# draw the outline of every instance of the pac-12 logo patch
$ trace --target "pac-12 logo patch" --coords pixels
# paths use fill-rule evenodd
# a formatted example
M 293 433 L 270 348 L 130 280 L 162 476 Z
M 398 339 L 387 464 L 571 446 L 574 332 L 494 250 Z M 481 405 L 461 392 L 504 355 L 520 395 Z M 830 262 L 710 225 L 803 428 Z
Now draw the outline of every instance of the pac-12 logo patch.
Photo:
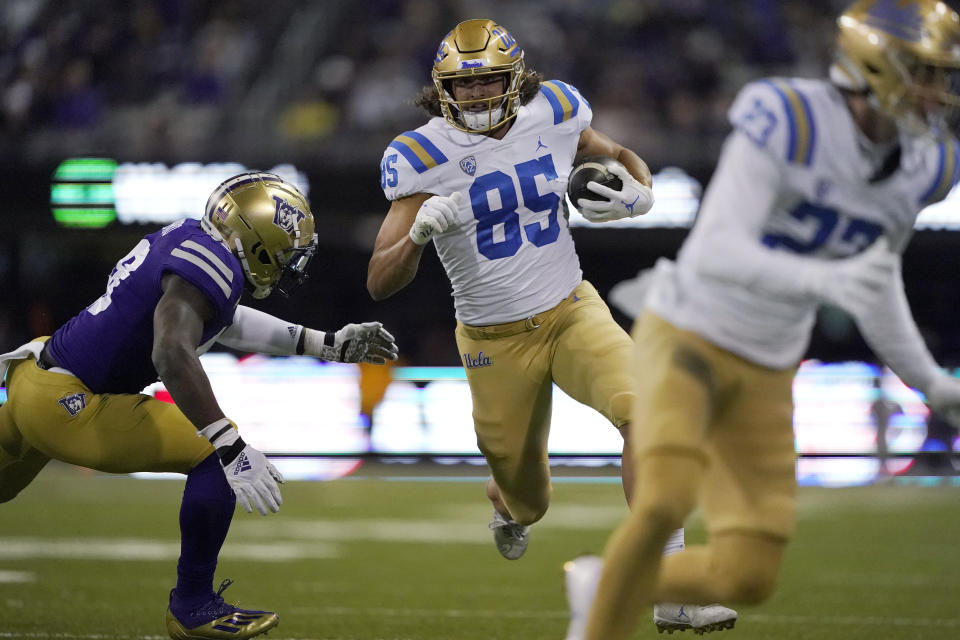
M 459 165 L 462 170 L 470 176 L 474 176 L 476 172 L 477 168 L 477 163 L 475 157 L 471 155 L 460 160 Z
M 76 416 L 81 410 L 85 408 L 85 392 L 79 392 L 65 397 L 58 400 L 58 403 L 68 412 L 70 416 Z
M 273 198 L 276 204 L 276 209 L 273 223 L 288 233 L 292 233 L 299 221 L 305 218 L 305 214 L 296 207 L 292 205 L 284 199 L 274 194 Z

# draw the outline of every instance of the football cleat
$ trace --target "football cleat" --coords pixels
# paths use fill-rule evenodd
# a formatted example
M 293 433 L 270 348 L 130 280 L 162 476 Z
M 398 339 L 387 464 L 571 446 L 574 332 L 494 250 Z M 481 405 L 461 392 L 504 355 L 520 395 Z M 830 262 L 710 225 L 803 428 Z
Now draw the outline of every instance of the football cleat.
M 602 559 L 594 555 L 583 555 L 567 562 L 563 565 L 565 590 L 570 612 L 570 620 L 566 640 L 582 640 L 585 634 L 588 616 L 595 596 L 597 586 L 602 570 Z
M 493 531 L 494 539 L 498 550 L 503 557 L 511 560 L 520 558 L 524 553 L 527 547 L 529 539 L 529 527 L 517 523 L 511 519 L 507 519 L 498 512 L 494 510 L 494 517 L 488 528 Z
M 252 638 L 278 626 L 279 618 L 275 612 L 242 609 L 225 602 L 221 594 L 233 582 L 229 579 L 223 581 L 215 596 L 204 604 L 188 612 L 174 614 L 172 609 L 173 591 L 171 591 L 171 605 L 166 612 L 166 625 L 169 636 L 174 640 L 241 639 Z
M 659 633 L 666 632 L 671 635 L 674 631 L 684 631 L 691 628 L 697 635 L 733 628 L 738 617 L 737 612 L 718 604 L 704 605 L 688 605 L 664 603 L 654 605 L 653 619 Z

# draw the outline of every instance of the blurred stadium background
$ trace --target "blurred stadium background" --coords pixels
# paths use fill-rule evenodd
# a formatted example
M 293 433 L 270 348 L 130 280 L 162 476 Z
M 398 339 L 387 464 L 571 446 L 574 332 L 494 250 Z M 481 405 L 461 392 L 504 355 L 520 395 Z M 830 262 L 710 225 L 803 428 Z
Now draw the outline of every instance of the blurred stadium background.
M 294 478 L 351 477 L 331 484 L 290 483 L 284 510 L 270 522 L 239 516 L 230 542 L 243 548 L 223 562 L 241 602 L 282 611 L 281 638 L 562 638 L 565 621 L 559 564 L 579 551 L 597 551 L 624 510 L 612 466 L 562 466 L 554 505 L 522 565 L 500 562 L 487 538 L 482 461 L 453 464 L 475 453 L 447 280 L 433 251 L 426 251 L 418 279 L 392 299 L 374 304 L 365 291 L 366 265 L 387 204 L 379 188 L 379 156 L 394 136 L 426 120 L 412 104 L 441 37 L 459 20 L 487 15 L 507 26 L 525 50 L 528 66 L 577 86 L 595 109 L 594 126 L 639 152 L 658 176 L 658 222 L 648 227 L 573 228 L 584 272 L 602 293 L 679 249 L 727 131 L 726 108 L 744 81 L 767 75 L 822 76 L 829 61 L 835 17 L 848 3 L 838 0 L 653 0 L 459 1 L 347 0 L 254 2 L 250 0 L 2 0 L 0 15 L 0 351 L 48 333 L 100 294 L 111 266 L 143 235 L 193 201 L 167 202 L 171 186 L 204 196 L 232 167 L 281 168 L 305 183 L 319 224 L 321 250 L 307 285 L 294 297 L 256 305 L 287 319 L 325 329 L 368 318 L 382 320 L 397 337 L 404 361 L 389 377 L 294 359 L 267 362 L 221 351 L 206 359 L 219 396 L 254 444 L 283 455 L 284 470 Z M 957 594 L 956 511 L 956 432 L 930 420 L 921 398 L 880 368 L 846 316 L 829 308 L 821 314 L 798 387 L 798 476 L 804 485 L 847 486 L 843 489 L 803 488 L 802 526 L 779 593 L 770 605 L 748 613 L 735 633 L 742 638 L 945 638 L 959 635 L 960 619 L 945 594 Z M 169 576 L 179 484 L 102 477 L 75 483 L 82 471 L 54 466 L 22 498 L 0 509 L 0 638 L 157 638 Z M 952 370 L 960 365 L 960 205 L 952 198 L 918 231 L 904 258 L 904 278 L 915 316 L 937 360 Z M 614 431 L 560 399 L 551 449 L 565 456 L 589 452 L 610 459 L 618 450 Z M 868 485 L 886 477 L 875 458 L 877 400 L 896 403 L 887 428 L 896 482 Z M 371 448 L 392 456 L 394 464 L 366 465 L 348 455 Z M 305 393 L 317 406 L 283 413 L 276 399 Z M 112 214 L 85 228 L 73 214 L 93 216 L 105 197 Z M 318 452 L 340 457 L 307 466 L 296 456 Z M 68 188 L 98 176 L 109 192 Z M 145 199 L 127 201 L 119 176 Z M 423 476 L 463 482 L 423 482 Z
M 469 2 L 412 0 L 274 0 L 268 8 L 249 0 L 94 0 L 60 3 L 44 0 L 6 0 L 0 4 L 0 160 L 4 209 L 0 245 L 0 344 L 11 345 L 47 333 L 99 294 L 105 274 L 141 234 L 159 225 L 113 223 L 96 231 L 57 226 L 50 213 L 50 182 L 56 168 L 69 157 L 103 157 L 122 163 L 181 164 L 234 162 L 262 170 L 289 163 L 305 176 L 320 223 L 322 250 L 310 288 L 294 301 L 273 301 L 271 310 L 297 320 L 330 327 L 363 317 L 375 317 L 395 328 L 408 364 L 457 365 L 449 287 L 433 251 L 426 252 L 424 270 L 409 288 L 384 303 L 374 304 L 364 290 L 366 267 L 375 234 L 387 206 L 378 185 L 380 154 L 393 137 L 426 121 L 411 103 L 416 89 L 429 82 L 429 67 L 439 39 L 460 19 L 490 14 L 513 31 L 524 48 L 529 66 L 576 85 L 594 106 L 596 127 L 637 150 L 656 172 L 675 166 L 703 185 L 708 180 L 728 125 L 724 113 L 737 89 L 748 79 L 773 74 L 823 75 L 829 59 L 835 15 L 847 4 L 842 1 L 777 2 L 772 0 L 645 0 Z M 927 231 L 919 233 L 904 262 L 909 296 L 936 355 L 948 366 L 960 365 L 960 335 L 954 322 L 960 235 Z M 603 293 L 663 255 L 673 255 L 687 231 L 683 227 L 636 230 L 576 229 L 575 234 L 585 273 Z M 846 319 L 829 316 L 820 326 L 809 355 L 829 360 L 871 358 Z

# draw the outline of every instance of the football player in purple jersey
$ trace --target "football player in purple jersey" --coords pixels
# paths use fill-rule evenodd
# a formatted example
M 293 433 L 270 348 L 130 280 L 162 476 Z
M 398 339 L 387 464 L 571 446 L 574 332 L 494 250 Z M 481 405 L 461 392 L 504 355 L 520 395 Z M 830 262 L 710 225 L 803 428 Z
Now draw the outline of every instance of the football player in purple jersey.
M 237 501 L 247 512 L 276 513 L 282 502 L 279 485 L 284 479 L 262 453 L 244 442 L 235 424 L 220 408 L 198 357 L 215 342 L 243 351 L 277 355 L 304 354 L 330 361 L 383 363 L 398 356 L 393 337 L 377 322 L 350 324 L 335 332 L 323 332 L 296 325 L 238 303 L 245 287 L 259 300 L 275 290 L 288 291 L 303 280 L 316 247 L 313 215 L 303 194 L 274 174 L 250 172 L 229 178 L 210 195 L 202 220 L 183 219 L 145 237 L 113 268 L 104 294 L 47 338 L 39 338 L 0 358 L 0 378 L 5 372 L 9 399 L 0 409 L 0 502 L 10 501 L 29 484 L 51 458 L 110 473 L 179 472 L 187 475 L 180 512 L 181 546 L 176 586 L 170 593 L 165 625 L 171 638 L 250 638 L 277 626 L 279 619 L 275 612 L 240 609 L 224 601 L 222 591 L 231 583 L 226 579 L 215 594 L 213 582 L 219 551 L 227 534 Z M 177 405 L 138 393 L 159 378 Z

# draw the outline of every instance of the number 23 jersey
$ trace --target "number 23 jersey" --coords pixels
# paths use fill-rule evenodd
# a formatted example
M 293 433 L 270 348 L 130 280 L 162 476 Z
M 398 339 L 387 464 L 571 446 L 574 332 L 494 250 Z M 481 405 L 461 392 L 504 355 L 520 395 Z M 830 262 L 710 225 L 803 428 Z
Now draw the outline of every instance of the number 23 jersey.
M 435 247 L 452 285 L 457 319 L 469 325 L 492 325 L 528 317 L 557 305 L 580 283 L 582 275 L 562 203 L 580 134 L 590 123 L 593 111 L 575 88 L 557 80 L 543 82 L 538 95 L 521 108 L 503 140 L 461 132 L 437 116 L 420 128 L 400 134 L 388 145 L 381 162 L 381 186 L 389 201 L 419 193 L 447 196 L 459 191 L 464 197 L 457 220 L 446 232 L 434 236 Z
M 723 158 L 705 196 L 697 222 L 679 255 L 675 268 L 663 260 L 647 301 L 650 309 L 679 327 L 697 332 L 720 346 L 763 366 L 780 369 L 795 365 L 804 356 L 818 305 L 814 300 L 773 293 L 710 277 L 696 268 L 702 255 L 727 255 L 734 266 L 738 258 L 716 229 L 751 235 L 743 241 L 760 244 L 766 249 L 824 260 L 844 258 L 859 253 L 881 236 L 886 236 L 894 250 L 901 253 L 911 237 L 916 216 L 923 207 L 943 199 L 960 177 L 960 147 L 951 135 L 920 137 L 900 135 L 900 152 L 887 167 L 877 165 L 861 151 L 862 142 L 842 94 L 825 80 L 772 78 L 747 84 L 733 103 L 729 114 L 734 130 Z M 774 168 L 759 175 L 745 176 L 741 167 L 752 165 Z M 773 197 L 773 203 L 765 212 L 755 211 L 753 201 Z

